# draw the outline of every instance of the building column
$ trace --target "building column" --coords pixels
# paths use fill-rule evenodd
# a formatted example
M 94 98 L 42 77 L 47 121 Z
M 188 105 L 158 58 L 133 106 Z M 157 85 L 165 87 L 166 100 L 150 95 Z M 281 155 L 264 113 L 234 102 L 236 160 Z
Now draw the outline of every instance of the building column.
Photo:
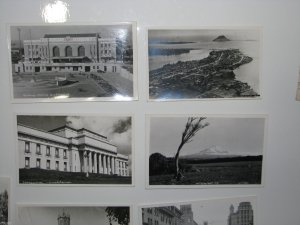
M 107 158 L 107 162 L 108 164 L 107 163 L 108 170 L 108 174 L 111 174 L 111 156 L 108 156 Z
M 97 154 L 95 151 L 94 156 L 94 173 L 97 173 L 97 160 L 98 162 L 97 158 Z
M 106 155 L 103 155 L 103 173 L 106 174 L 107 174 L 107 170 L 106 161 Z
M 112 172 L 114 175 L 116 173 L 115 164 L 115 157 L 112 157 L 111 160 L 112 164 L 111 162 Z
M 92 153 L 93 152 L 89 151 L 89 173 L 92 173 Z
M 88 171 L 87 166 L 87 160 L 88 154 L 87 156 L 87 151 L 84 151 L 83 156 L 83 172 L 87 173 L 86 172 Z
M 103 155 L 99 154 L 98 158 L 99 156 L 98 161 L 99 168 L 97 169 L 99 169 L 98 172 L 99 173 L 103 173 L 102 168 L 102 156 Z

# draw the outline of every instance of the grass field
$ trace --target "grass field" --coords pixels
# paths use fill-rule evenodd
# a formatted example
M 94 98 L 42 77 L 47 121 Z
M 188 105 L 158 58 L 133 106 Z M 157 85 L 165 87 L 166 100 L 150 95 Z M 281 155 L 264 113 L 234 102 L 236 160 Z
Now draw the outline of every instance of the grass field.
M 209 163 L 189 164 L 190 168 L 188 172 L 183 172 L 183 179 L 177 183 L 173 178 L 174 174 L 166 174 L 151 176 L 149 178 L 149 184 L 152 185 L 200 185 L 237 184 L 261 184 L 262 161 L 242 161 L 240 162 L 225 162 Z
M 126 177 L 116 176 L 118 175 L 114 175 L 96 174 L 90 173 L 88 178 L 85 173 L 77 172 L 67 172 L 47 170 L 33 168 L 31 169 L 19 169 L 19 182 L 25 184 L 29 184 L 33 183 L 38 184 L 131 184 L 132 182 L 130 176 Z

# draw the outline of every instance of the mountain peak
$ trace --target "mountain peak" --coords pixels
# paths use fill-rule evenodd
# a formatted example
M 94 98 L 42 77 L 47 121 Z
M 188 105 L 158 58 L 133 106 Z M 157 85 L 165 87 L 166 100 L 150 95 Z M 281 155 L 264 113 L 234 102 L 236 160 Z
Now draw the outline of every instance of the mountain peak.
M 227 155 L 229 152 L 225 150 L 224 150 L 219 146 L 212 146 L 210 147 L 200 151 L 198 154 L 203 155 Z
M 229 41 L 231 40 L 229 39 L 223 35 L 221 35 L 219 36 L 212 41 L 218 42 L 222 42 Z

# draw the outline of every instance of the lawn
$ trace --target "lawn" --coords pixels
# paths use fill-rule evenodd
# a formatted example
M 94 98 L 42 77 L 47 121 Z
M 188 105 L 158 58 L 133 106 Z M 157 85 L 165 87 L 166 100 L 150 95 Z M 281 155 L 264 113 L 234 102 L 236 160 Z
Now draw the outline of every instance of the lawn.
M 35 168 L 29 169 L 19 169 L 19 182 L 25 184 L 33 183 L 42 184 L 131 184 L 131 176 L 124 177 L 113 175 L 97 174 L 89 173 L 89 177 L 86 177 L 86 173 L 76 172 L 66 172 L 58 171 L 46 170 Z
M 177 183 L 173 178 L 174 174 L 166 174 L 151 176 L 149 178 L 149 184 L 152 185 L 212 185 L 249 184 L 261 184 L 262 161 L 239 161 L 237 162 L 225 162 L 209 163 L 189 164 L 190 168 L 188 172 L 183 172 L 183 179 Z

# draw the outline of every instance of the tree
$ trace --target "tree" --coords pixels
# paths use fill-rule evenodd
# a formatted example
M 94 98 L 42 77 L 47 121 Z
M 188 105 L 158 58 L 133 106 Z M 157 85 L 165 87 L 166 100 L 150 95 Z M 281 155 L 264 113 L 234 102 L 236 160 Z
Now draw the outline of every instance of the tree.
M 0 222 L 7 222 L 8 220 L 8 193 L 6 190 L 1 194 L 0 195 Z M 1 217 L 2 214 L 2 219 Z
M 107 207 L 105 210 L 109 219 L 109 221 L 110 225 L 112 225 L 112 221 L 114 221 L 118 222 L 119 225 L 128 225 L 130 220 L 129 211 L 129 207 Z
M 209 125 L 209 123 L 206 123 L 202 124 L 203 120 L 207 119 L 205 118 L 207 117 L 198 117 L 200 118 L 194 117 L 189 117 L 186 123 L 185 128 L 182 134 L 181 141 L 177 149 L 177 151 L 174 159 L 175 163 L 175 167 L 176 169 L 174 177 L 177 180 L 175 181 L 180 181 L 182 178 L 182 174 L 179 167 L 179 156 L 180 152 L 185 144 L 191 142 L 193 137 L 194 137 L 197 132 L 202 129 Z

